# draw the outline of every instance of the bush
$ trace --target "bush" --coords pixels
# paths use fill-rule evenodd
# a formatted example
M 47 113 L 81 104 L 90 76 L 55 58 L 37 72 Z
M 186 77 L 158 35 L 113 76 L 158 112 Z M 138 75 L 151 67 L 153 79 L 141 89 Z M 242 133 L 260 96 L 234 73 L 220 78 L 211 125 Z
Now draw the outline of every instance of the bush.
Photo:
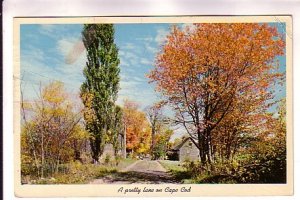
M 34 159 L 33 161 L 32 157 L 25 155 L 22 154 L 21 157 L 21 172 L 22 176 L 27 176 L 33 174 L 37 174 L 37 170 L 38 171 L 36 167 L 31 163 L 34 163 Z
M 116 155 L 115 158 L 116 167 L 117 166 L 119 166 L 120 161 L 121 163 L 122 157 L 120 155 Z
M 260 155 L 260 157 L 247 156 L 243 156 L 240 160 L 236 160 L 224 162 L 214 162 L 213 164 L 209 164 L 203 165 L 199 162 L 185 162 L 183 166 L 186 169 L 187 175 L 190 175 L 193 183 L 286 183 L 286 165 L 285 154 L 281 154 Z
M 271 156 L 266 156 L 268 157 L 257 159 L 255 159 L 249 160 L 248 164 L 241 167 L 240 174 L 240 180 L 238 181 L 245 183 L 286 183 L 286 161 L 284 157 L 276 156 L 277 157 Z
M 111 159 L 111 155 L 109 154 L 108 153 L 105 157 L 104 162 L 107 166 L 109 164 Z
M 236 162 L 220 162 L 216 161 L 215 163 L 211 164 L 208 163 L 204 165 L 202 164 L 198 161 L 194 162 L 190 162 L 184 162 L 183 166 L 186 170 L 188 175 L 193 179 L 189 182 L 194 183 L 237 183 L 238 181 L 236 177 L 239 166 Z
M 60 172 L 53 175 L 53 177 L 42 178 L 37 180 L 32 180 L 32 177 L 29 178 L 24 176 L 24 181 L 26 178 L 28 184 L 80 184 L 87 183 L 93 179 L 102 177 L 108 174 L 116 172 L 116 168 L 102 165 L 87 164 L 83 164 L 79 161 L 75 161 L 59 166 L 65 170 Z

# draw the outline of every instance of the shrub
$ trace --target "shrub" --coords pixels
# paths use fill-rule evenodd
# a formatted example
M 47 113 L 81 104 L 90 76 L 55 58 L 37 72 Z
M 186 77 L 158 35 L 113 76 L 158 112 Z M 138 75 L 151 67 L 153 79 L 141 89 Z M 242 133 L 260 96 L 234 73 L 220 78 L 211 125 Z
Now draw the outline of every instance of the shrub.
M 107 166 L 109 164 L 111 159 L 111 155 L 110 154 L 106 154 L 104 161 L 104 162 Z

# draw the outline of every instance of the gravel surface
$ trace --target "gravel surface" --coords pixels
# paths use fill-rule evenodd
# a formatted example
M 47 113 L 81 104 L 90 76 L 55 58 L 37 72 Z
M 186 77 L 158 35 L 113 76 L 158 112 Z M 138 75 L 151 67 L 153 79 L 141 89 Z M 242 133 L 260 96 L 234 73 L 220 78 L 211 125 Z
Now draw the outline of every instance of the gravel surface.
M 109 175 L 102 178 L 96 179 L 95 179 L 89 183 L 92 184 L 109 184 L 113 183 L 118 184 L 129 184 L 133 183 L 148 184 L 171 183 L 176 183 L 176 181 L 158 161 L 146 160 L 139 160 L 130 165 L 123 169 L 118 172 Z

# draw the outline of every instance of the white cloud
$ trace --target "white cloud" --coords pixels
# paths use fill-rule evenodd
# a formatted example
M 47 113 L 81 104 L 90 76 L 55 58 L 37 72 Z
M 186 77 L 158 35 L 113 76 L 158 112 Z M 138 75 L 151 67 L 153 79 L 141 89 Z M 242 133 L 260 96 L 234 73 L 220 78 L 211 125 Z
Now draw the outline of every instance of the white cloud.
M 120 81 L 120 87 L 122 91 L 127 90 L 131 90 L 138 85 L 139 85 L 139 82 L 137 81 L 132 80 L 128 80 L 126 81 Z
M 138 86 L 142 85 L 144 81 L 146 80 L 137 76 L 132 76 L 129 74 L 125 73 L 121 73 L 120 76 L 121 77 L 120 86 L 122 90 L 124 89 L 133 90 Z
M 61 25 L 55 24 L 40 24 L 38 30 L 40 34 L 48 37 L 52 39 L 56 40 L 68 37 L 74 37 L 74 33 L 77 36 L 81 35 L 80 34 L 80 31 L 79 33 L 77 32 L 75 33 L 69 31 L 68 27 L 62 24 Z
M 128 52 L 136 54 L 140 54 L 139 53 L 141 50 L 141 46 L 135 43 L 129 42 L 124 42 L 126 43 L 122 43 L 119 47 L 118 45 L 119 51 L 120 53 L 124 55 Z
M 32 83 L 26 86 L 26 91 L 27 97 L 32 99 L 37 98 L 34 91 L 38 91 L 38 84 L 41 80 L 44 86 L 45 85 L 54 80 L 59 80 L 65 83 L 65 86 L 68 92 L 74 94 L 78 94 L 81 85 L 84 80 L 82 73 L 82 71 L 86 63 L 86 52 L 79 36 L 76 37 L 76 34 L 63 34 L 55 27 L 51 25 L 41 26 L 40 31 L 45 35 L 57 34 L 54 39 L 56 42 L 56 47 L 52 49 L 41 49 L 33 48 L 25 52 L 26 54 L 22 55 L 21 64 L 21 69 L 25 71 L 25 77 Z M 140 69 L 141 65 L 153 65 L 153 61 L 151 60 L 152 54 L 156 52 L 156 42 L 162 41 L 164 32 L 158 29 L 156 37 L 148 38 L 144 38 L 144 42 L 130 43 L 129 42 L 120 47 L 119 53 L 121 73 L 120 89 L 117 103 L 121 105 L 125 99 L 130 99 L 138 102 L 143 109 L 158 99 L 152 86 L 147 83 L 148 80 L 144 77 L 144 70 Z M 25 70 L 34 72 L 34 74 L 26 71 Z M 62 56 L 62 57 L 56 55 L 58 54 Z
M 22 77 L 16 77 L 22 79 L 21 83 L 22 85 L 24 97 L 25 100 L 32 100 L 38 97 L 37 95 L 38 93 L 40 84 L 44 85 L 48 84 L 51 80 L 55 80 L 55 78 L 60 74 L 58 74 L 44 62 L 43 58 L 45 58 L 45 55 L 40 49 L 31 47 L 30 46 L 29 50 L 22 52 L 21 59 L 21 71 Z
M 55 25 L 51 24 L 41 24 L 40 26 L 42 30 L 50 32 L 54 30 L 55 29 Z
M 126 67 L 130 66 L 129 63 L 127 63 L 124 59 L 120 59 L 120 67 Z
M 57 50 L 62 54 L 63 54 L 64 57 L 69 54 L 69 53 L 76 42 L 78 40 L 75 38 L 65 38 L 58 40 L 57 45 Z
M 155 54 L 156 52 L 157 54 L 158 50 L 159 49 L 155 48 L 148 43 L 146 44 L 145 45 L 146 50 L 150 52 Z
M 136 40 L 148 42 L 153 42 L 154 40 L 154 38 L 152 37 L 146 37 L 142 38 L 136 38 Z
M 35 92 L 39 90 L 39 84 L 45 85 L 54 80 L 60 81 L 64 83 L 66 88 L 69 93 L 78 93 L 81 84 L 83 79 L 82 71 L 85 65 L 86 57 L 84 51 L 79 54 L 74 53 L 74 49 L 79 49 L 75 47 L 79 42 L 74 38 L 70 38 L 66 37 L 57 41 L 56 48 L 50 50 L 51 54 L 48 55 L 46 52 L 34 47 L 29 46 L 26 50 L 22 51 L 21 60 L 21 69 L 24 81 L 24 94 L 25 98 L 31 100 L 37 98 L 37 94 Z M 52 53 L 60 54 L 66 59 L 62 60 L 55 57 Z M 72 53 L 77 57 L 69 57 Z
M 124 43 L 126 44 L 122 46 L 122 49 L 126 49 L 131 50 L 136 48 L 136 46 L 132 43 Z
M 166 36 L 168 35 L 169 31 L 166 29 L 164 29 L 160 28 L 156 30 L 156 33 L 155 42 L 159 44 L 159 45 L 163 44 L 166 40 Z
M 131 78 L 136 81 L 141 82 L 145 81 L 146 80 L 139 77 L 135 76 L 136 77 Z
M 125 63 L 126 64 L 136 66 L 134 65 L 138 64 L 139 57 L 134 53 L 131 51 L 127 51 L 121 50 L 119 51 L 120 59 L 121 63 Z
M 36 60 L 40 61 L 44 59 L 45 57 L 45 53 L 40 49 L 32 46 L 28 46 L 28 50 L 21 53 L 24 53 L 20 56 L 23 56 L 27 58 L 29 62 L 30 61 L 34 61 Z
M 141 109 L 143 109 L 148 106 L 152 104 L 158 99 L 153 89 L 150 85 L 149 86 L 145 77 L 135 76 L 130 75 L 133 73 L 121 73 L 120 90 L 118 95 L 117 104 L 122 106 L 125 99 L 126 100 L 127 99 L 132 100 L 136 102 L 140 105 Z
M 57 49 L 63 56 L 66 64 L 71 64 L 77 62 L 78 62 L 78 60 L 82 59 L 82 55 L 85 55 L 86 51 L 83 43 L 82 40 L 74 37 L 69 37 L 65 38 L 58 40 L 57 45 Z
M 138 103 L 139 104 L 141 109 L 145 109 L 148 106 L 154 104 L 152 103 L 158 100 L 158 99 L 156 95 L 150 90 L 148 90 L 145 88 L 142 90 L 136 87 L 137 88 L 133 88 L 130 90 L 121 90 L 119 93 L 119 95 L 116 103 L 122 106 L 124 102 L 124 100 L 129 99 L 127 100 L 132 100 Z
M 48 34 L 54 32 L 55 28 L 55 25 L 51 24 L 41 24 L 40 27 L 40 29 L 39 29 L 41 33 Z
M 141 59 L 140 63 L 146 65 L 153 65 L 153 62 L 145 58 L 141 58 Z
M 58 37 L 59 36 L 55 33 L 56 31 L 56 26 L 52 24 L 41 24 L 39 30 L 40 34 L 47 36 L 54 39 Z

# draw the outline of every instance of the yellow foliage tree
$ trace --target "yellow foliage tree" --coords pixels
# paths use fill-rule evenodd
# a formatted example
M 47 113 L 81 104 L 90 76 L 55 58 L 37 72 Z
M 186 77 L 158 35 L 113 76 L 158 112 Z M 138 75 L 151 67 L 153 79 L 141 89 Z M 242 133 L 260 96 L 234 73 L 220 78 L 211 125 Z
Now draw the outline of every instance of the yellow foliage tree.
M 55 81 L 40 89 L 39 99 L 37 99 L 32 103 L 27 102 L 22 100 L 21 104 L 23 120 L 22 119 L 21 142 L 22 172 L 26 173 L 30 173 L 29 168 L 33 168 L 31 172 L 35 172 L 35 175 L 41 177 L 58 172 L 59 165 L 67 162 L 73 159 L 79 159 L 80 155 L 78 153 L 83 142 L 88 138 L 86 133 L 79 123 L 81 118 L 81 112 L 75 112 L 74 107 L 68 96 L 67 92 L 65 91 L 63 83 Z

